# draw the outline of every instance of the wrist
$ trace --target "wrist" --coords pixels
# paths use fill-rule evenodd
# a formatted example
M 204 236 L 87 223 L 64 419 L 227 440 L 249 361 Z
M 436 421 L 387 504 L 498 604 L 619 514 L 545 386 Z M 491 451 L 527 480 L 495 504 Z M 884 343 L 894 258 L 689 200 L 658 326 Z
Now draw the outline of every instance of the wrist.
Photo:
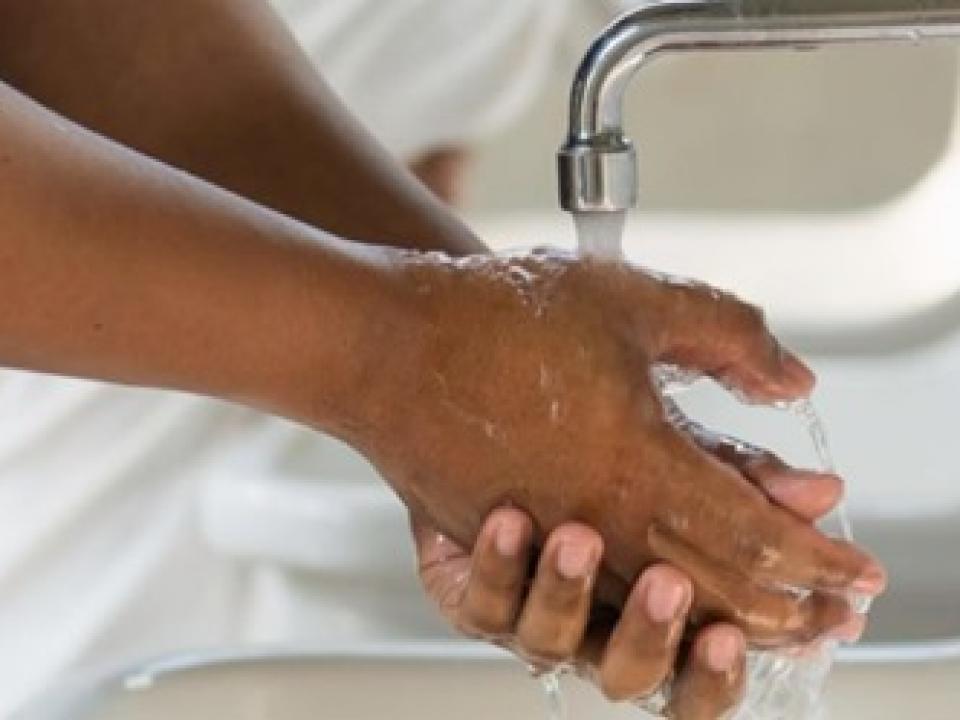
M 419 345 L 415 338 L 424 332 L 412 290 L 403 270 L 414 252 L 335 241 L 332 246 L 310 248 L 285 270 L 260 324 L 267 329 L 261 350 L 256 379 L 251 384 L 255 405 L 336 436 L 363 451 L 372 443 L 386 408 L 392 404 L 397 384 L 416 361 L 408 357 Z

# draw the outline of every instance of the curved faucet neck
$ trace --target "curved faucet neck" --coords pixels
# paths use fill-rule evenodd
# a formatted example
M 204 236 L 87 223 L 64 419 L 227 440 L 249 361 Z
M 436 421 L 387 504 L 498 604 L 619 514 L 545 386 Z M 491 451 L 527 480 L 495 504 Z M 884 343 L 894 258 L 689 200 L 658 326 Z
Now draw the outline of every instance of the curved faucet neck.
M 960 37 L 960 0 L 759 0 L 662 0 L 644 5 L 620 17 L 601 34 L 587 52 L 577 72 L 571 95 L 569 133 L 559 157 L 561 203 L 566 210 L 585 212 L 624 211 L 637 203 L 638 183 L 635 152 L 624 131 L 623 110 L 625 93 L 637 71 L 658 54 L 729 49 L 817 48 L 828 45 L 885 42 L 916 42 L 927 39 Z

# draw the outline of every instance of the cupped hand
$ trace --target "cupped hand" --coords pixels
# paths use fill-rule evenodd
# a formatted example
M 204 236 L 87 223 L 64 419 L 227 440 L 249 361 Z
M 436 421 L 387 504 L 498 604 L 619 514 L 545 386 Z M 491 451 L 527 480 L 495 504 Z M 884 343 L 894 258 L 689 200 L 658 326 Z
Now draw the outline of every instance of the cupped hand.
M 673 680 L 667 712 L 677 720 L 715 720 L 737 705 L 744 689 L 745 639 L 738 628 L 721 622 L 695 629 L 688 626 L 693 587 L 687 576 L 663 562 L 646 569 L 637 580 L 621 613 L 614 613 L 594 600 L 594 588 L 603 554 L 602 540 L 596 532 L 575 522 L 563 525 L 549 534 L 538 560 L 535 556 L 533 524 L 526 514 L 516 508 L 500 508 L 487 518 L 471 553 L 423 522 L 412 520 L 421 579 L 428 594 L 451 624 L 466 635 L 500 644 L 537 668 L 570 667 L 596 684 L 608 699 L 616 702 L 645 700 Z M 812 522 L 833 510 L 842 493 L 839 479 L 835 476 L 792 469 L 773 455 L 758 452 L 742 443 L 691 427 L 705 447 L 737 466 L 747 468 L 772 501 Z M 834 633 L 834 638 L 853 642 L 864 629 L 860 618 Z
M 485 524 L 471 554 L 423 522 L 413 522 L 422 582 L 446 618 L 465 635 L 500 644 L 540 671 L 568 666 L 597 684 L 607 698 L 616 702 L 644 700 L 657 692 L 678 669 L 679 679 L 670 701 L 671 715 L 679 720 L 717 719 L 737 704 L 743 689 L 746 644 L 740 630 L 720 623 L 700 630 L 682 664 L 678 661 L 693 591 L 689 578 L 664 563 L 648 567 L 636 582 L 621 615 L 598 612 L 592 596 L 603 553 L 602 538 L 591 529 L 577 523 L 564 524 L 549 534 L 531 579 L 528 572 L 534 559 L 533 524 L 524 512 L 510 508 L 493 511 Z
M 788 400 L 810 393 L 812 374 L 776 342 L 756 309 L 705 286 L 673 282 L 630 267 L 537 252 L 521 258 L 470 258 L 456 262 L 437 256 L 405 256 L 397 271 L 398 294 L 411 318 L 395 341 L 400 359 L 385 365 L 370 394 L 369 428 L 363 447 L 415 514 L 464 547 L 472 547 L 490 510 L 508 504 L 525 510 L 533 520 L 533 543 L 542 545 L 551 531 L 573 520 L 598 530 L 605 548 L 597 591 L 606 602 L 622 608 L 642 570 L 665 561 L 686 574 L 695 587 L 691 616 L 697 623 L 729 622 L 744 630 L 753 646 L 770 646 L 808 641 L 855 620 L 845 593 L 877 594 L 885 583 L 882 569 L 862 550 L 819 534 L 801 514 L 773 504 L 759 485 L 781 483 L 781 493 L 790 493 L 788 481 L 776 479 L 775 467 L 730 464 L 670 423 L 650 376 L 653 365 L 666 363 L 698 370 L 758 401 Z

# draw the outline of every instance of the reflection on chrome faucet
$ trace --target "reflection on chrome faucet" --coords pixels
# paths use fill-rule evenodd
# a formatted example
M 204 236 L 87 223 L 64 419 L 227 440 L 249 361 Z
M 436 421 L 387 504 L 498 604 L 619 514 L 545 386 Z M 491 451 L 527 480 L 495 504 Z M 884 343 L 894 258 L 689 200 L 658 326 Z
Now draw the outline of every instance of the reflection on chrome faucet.
M 618 19 L 592 45 L 581 64 L 571 91 L 569 135 L 559 154 L 560 201 L 564 209 L 574 212 L 621 212 L 636 205 L 638 197 L 637 153 L 623 129 L 623 96 L 635 73 L 657 55 L 693 51 L 795 48 L 812 49 L 830 45 L 881 42 L 909 42 L 960 37 L 960 0 L 711 0 L 689 1 L 664 0 L 644 5 Z

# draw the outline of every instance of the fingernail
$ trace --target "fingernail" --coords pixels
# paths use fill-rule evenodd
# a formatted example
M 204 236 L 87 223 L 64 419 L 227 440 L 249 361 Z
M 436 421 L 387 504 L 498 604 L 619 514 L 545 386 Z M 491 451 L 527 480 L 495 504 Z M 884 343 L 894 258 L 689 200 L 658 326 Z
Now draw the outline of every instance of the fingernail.
M 686 607 L 688 596 L 687 588 L 681 583 L 675 582 L 660 582 L 654 581 L 648 589 L 646 603 L 649 616 L 652 621 L 659 624 L 665 624 L 674 621 Z
M 732 630 L 720 632 L 714 632 L 709 642 L 706 653 L 706 661 L 709 668 L 716 673 L 726 673 L 732 671 L 743 649 L 743 641 L 739 634 Z
M 589 543 L 566 542 L 561 544 L 557 560 L 557 568 L 561 576 L 569 580 L 577 580 L 585 578 L 593 572 L 596 561 L 595 548 Z
M 521 553 L 523 538 L 523 529 L 520 523 L 507 519 L 503 519 L 500 523 L 496 531 L 495 538 L 495 544 L 497 552 L 504 558 L 512 558 L 517 556 Z
M 784 351 L 782 365 L 786 378 L 796 384 L 808 390 L 812 389 L 816 382 L 816 375 L 796 356 L 788 351 Z
M 848 621 L 833 629 L 828 633 L 828 637 L 832 639 L 850 643 L 857 642 L 862 636 L 866 628 L 866 618 L 860 615 L 851 617 Z
M 778 502 L 789 505 L 802 502 L 804 506 L 814 503 L 825 508 L 839 502 L 842 491 L 842 481 L 837 476 L 805 471 L 790 471 L 789 473 L 770 478 L 763 483 L 764 488 L 769 496 Z
M 787 475 L 779 475 L 768 480 L 764 483 L 764 487 L 768 494 L 775 499 L 788 498 L 792 499 L 799 492 L 806 490 L 810 484 L 810 478 L 806 475 L 799 475 L 795 473 Z
M 875 564 L 871 564 L 867 570 L 858 578 L 852 583 L 851 588 L 858 593 L 864 593 L 873 596 L 879 595 L 884 591 L 887 581 L 887 576 L 883 568 Z

